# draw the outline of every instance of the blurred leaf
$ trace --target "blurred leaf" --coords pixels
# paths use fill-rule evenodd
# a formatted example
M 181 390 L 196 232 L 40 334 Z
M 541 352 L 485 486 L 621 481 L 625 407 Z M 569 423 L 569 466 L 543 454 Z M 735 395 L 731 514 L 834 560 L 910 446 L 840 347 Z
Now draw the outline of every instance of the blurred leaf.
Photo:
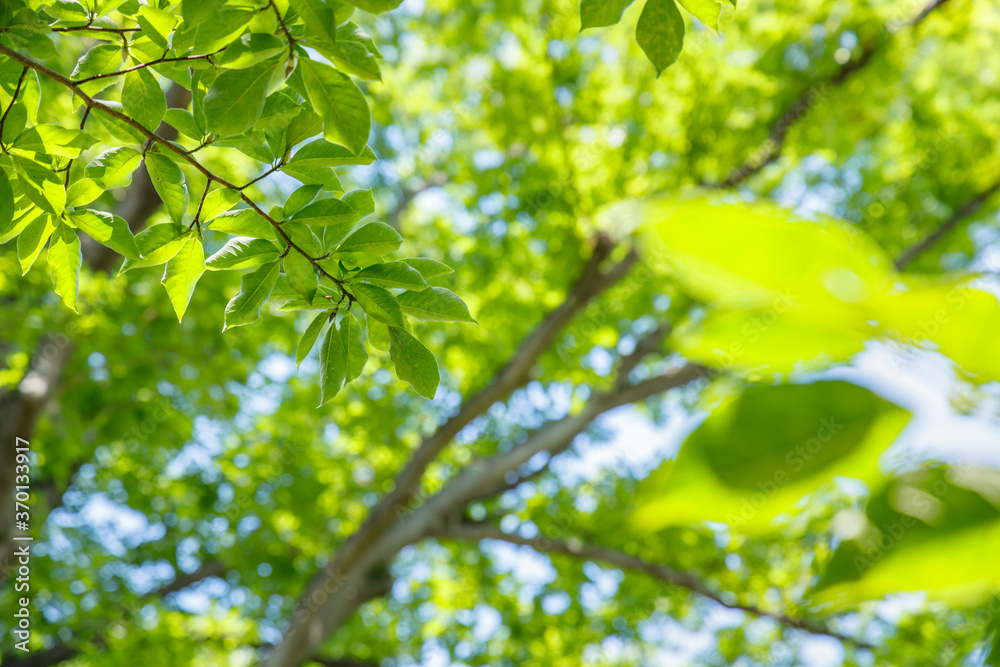
M 792 509 L 796 502 L 836 476 L 850 476 L 872 484 L 880 479 L 876 460 L 905 426 L 910 414 L 861 387 L 837 380 L 801 385 L 752 386 L 742 393 L 723 402 L 685 441 L 676 460 L 666 462 L 641 485 L 632 524 L 645 533 L 698 521 L 723 521 L 744 533 L 768 530 L 773 518 Z

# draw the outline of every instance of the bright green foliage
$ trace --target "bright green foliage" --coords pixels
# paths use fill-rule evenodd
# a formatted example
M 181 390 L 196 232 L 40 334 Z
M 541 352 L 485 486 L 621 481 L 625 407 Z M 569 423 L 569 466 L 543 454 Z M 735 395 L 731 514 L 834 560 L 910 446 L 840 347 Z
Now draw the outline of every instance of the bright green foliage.
M 833 554 L 827 570 L 817 584 L 817 600 L 842 602 L 863 599 L 877 599 L 896 591 L 928 590 L 934 599 L 943 599 L 959 605 L 977 605 L 986 603 L 991 591 L 1000 586 L 1000 573 L 993 563 L 984 563 L 981 556 L 997 552 L 1000 547 L 1000 511 L 994 494 L 1000 483 L 997 470 L 966 466 L 927 468 L 897 477 L 873 495 L 854 530 Z
M 837 475 L 848 475 L 872 485 L 880 479 L 876 461 L 905 425 L 910 414 L 858 386 L 839 381 L 802 385 L 752 386 L 740 395 L 729 398 L 686 440 L 677 459 L 666 463 L 640 487 L 639 505 L 633 521 L 642 532 L 704 520 L 723 522 L 741 530 L 758 532 L 770 529 L 775 516 L 793 512 L 794 504 Z
M 394 291 L 380 290 L 373 299 L 366 281 L 394 290 L 423 289 L 427 283 L 398 263 L 381 273 L 382 257 L 400 248 L 402 237 L 390 225 L 362 220 L 376 211 L 371 190 L 344 191 L 334 167 L 372 163 L 376 157 L 367 145 L 373 120 L 365 94 L 354 79 L 380 81 L 380 53 L 366 31 L 348 20 L 354 8 L 325 0 L 203 2 L 101 2 L 92 7 L 72 1 L 46 5 L 26 0 L 14 0 L 0 11 L 0 100 L 4 119 L 0 158 L 0 224 L 4 243 L 16 239 L 23 271 L 30 269 L 53 233 L 67 223 L 126 258 L 122 271 L 166 264 L 161 283 L 181 319 L 203 271 L 270 266 L 247 275 L 243 289 L 226 307 L 225 328 L 256 322 L 280 274 L 304 302 L 294 304 L 335 314 L 354 303 L 379 310 L 373 317 L 406 327 Z M 126 188 L 148 177 L 172 222 L 139 230 L 135 241 L 125 222 L 105 209 L 113 202 L 102 193 Z M 255 202 L 262 178 L 279 171 L 304 183 L 281 208 L 266 212 Z M 259 165 L 240 186 L 235 173 L 211 172 L 202 162 L 211 150 L 247 156 Z M 75 310 L 75 277 L 80 261 L 52 270 L 55 289 Z M 59 59 L 51 37 L 70 43 L 94 36 L 69 69 Z M 39 122 L 38 105 L 54 108 L 63 103 L 78 109 L 72 122 Z M 224 244 L 204 236 L 205 229 L 280 243 L 275 254 L 270 245 L 238 238 Z M 191 101 L 168 109 L 168 91 L 187 90 Z M 365 2 L 364 11 L 385 12 L 399 3 Z M 177 143 L 158 133 L 162 120 L 182 137 Z M 52 257 L 63 258 L 71 247 L 67 240 Z M 332 65 L 314 58 L 307 46 L 333 61 Z

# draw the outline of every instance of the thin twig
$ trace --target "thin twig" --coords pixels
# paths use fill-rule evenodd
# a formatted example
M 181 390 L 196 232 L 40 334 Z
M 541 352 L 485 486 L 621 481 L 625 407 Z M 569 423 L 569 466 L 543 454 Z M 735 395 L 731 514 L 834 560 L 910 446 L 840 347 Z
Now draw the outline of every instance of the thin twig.
M 222 48 L 212 53 L 169 58 L 164 57 L 151 61 L 132 66 L 115 72 L 99 74 L 89 77 L 72 81 L 78 85 L 105 78 L 115 77 L 132 72 L 163 63 L 191 61 L 206 59 L 212 62 L 211 58 L 221 52 Z
M 893 262 L 898 270 L 903 270 L 919 256 L 928 250 L 946 236 L 963 220 L 980 210 L 991 196 L 1000 190 L 1000 179 L 973 198 L 965 203 L 932 232 L 920 241 L 903 250 Z

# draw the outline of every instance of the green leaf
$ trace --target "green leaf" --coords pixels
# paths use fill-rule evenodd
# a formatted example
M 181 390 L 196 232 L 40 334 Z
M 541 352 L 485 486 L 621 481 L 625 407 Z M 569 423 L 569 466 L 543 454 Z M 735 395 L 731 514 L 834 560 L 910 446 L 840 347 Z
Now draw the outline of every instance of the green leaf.
M 181 169 L 171 160 L 165 156 L 157 153 L 148 153 L 145 159 L 146 166 L 152 183 L 164 204 L 173 222 L 181 223 L 189 204 L 189 196 Z
M 279 250 L 271 241 L 246 237 L 235 237 L 228 240 L 222 248 L 206 260 L 206 269 L 211 270 L 227 270 L 249 268 L 278 259 L 279 255 Z
M 315 269 L 309 259 L 297 252 L 290 252 L 284 259 L 283 265 L 289 284 L 308 301 L 312 301 L 316 293 L 318 282 Z
M 179 321 L 181 321 L 194 292 L 197 281 L 205 271 L 205 258 L 203 245 L 196 236 L 191 236 L 183 244 L 174 257 L 167 262 L 161 282 L 165 288 Z
M 136 245 L 142 257 L 138 260 L 126 259 L 119 271 L 119 275 L 135 268 L 154 266 L 167 262 L 178 252 L 191 232 L 183 227 L 174 223 L 152 225 L 135 236 Z
M 136 19 L 143 31 L 143 34 L 160 47 L 164 49 L 168 48 L 170 36 L 179 19 L 166 11 L 145 5 L 140 8 Z
M 426 258 L 407 258 L 402 260 L 415 269 L 422 275 L 425 280 L 452 273 L 454 269 L 441 262 Z
M 120 45 L 106 44 L 100 44 L 86 51 L 78 61 L 71 75 L 74 80 L 79 80 L 102 74 L 108 74 L 118 71 L 122 64 L 122 53 Z M 88 95 L 93 96 L 108 87 L 116 83 L 116 77 L 107 77 L 78 85 Z
M 27 122 L 27 108 L 23 103 L 17 102 L 11 106 L 4 124 L 2 137 L 0 139 L 5 144 L 10 144 L 23 132 Z
M 31 201 L 44 210 L 55 215 L 60 215 L 65 207 L 66 192 L 63 184 L 55 174 L 48 168 L 34 161 L 14 156 L 13 159 L 19 182 L 25 194 Z
M 225 311 L 225 322 L 223 331 L 232 327 L 249 324 L 258 320 L 261 308 L 269 296 L 277 280 L 280 270 L 280 262 L 276 261 L 261 266 L 254 271 L 243 276 L 240 291 L 228 304 Z
M 400 306 L 393 294 L 381 287 L 362 283 L 355 283 L 350 286 L 350 290 L 363 310 L 369 317 L 395 327 L 404 327 L 405 323 Z
M 656 70 L 657 76 L 677 60 L 682 50 L 685 31 L 684 20 L 674 0 L 646 0 L 636 28 L 636 40 L 639 45 Z
M 346 382 L 351 382 L 360 376 L 368 360 L 368 355 L 364 343 L 360 323 L 353 313 L 346 312 L 339 325 L 339 333 L 346 355 Z
M 223 186 L 208 193 L 201 205 L 200 219 L 203 221 L 210 221 L 229 210 L 241 200 L 241 192 Z
M 218 59 L 219 65 L 230 69 L 242 69 L 272 58 L 286 51 L 288 47 L 286 41 L 272 34 L 247 33 L 228 46 Z
M 0 170 L 0 230 L 7 230 L 13 221 L 14 209 L 14 197 L 10 182 L 6 174 Z
M 289 4 L 304 22 L 308 33 L 317 37 L 319 42 L 332 43 L 336 41 L 335 30 L 338 23 L 334 11 L 327 2 L 320 0 L 289 0 Z
M 718 33 L 720 25 L 722 13 L 722 4 L 716 0 L 677 0 L 683 8 L 694 16 L 706 26 Z
M 70 214 L 70 220 L 80 229 L 97 242 L 114 250 L 127 258 L 135 260 L 140 259 L 140 253 L 135 239 L 126 221 L 122 218 L 107 212 L 83 209 L 75 211 Z
M 402 0 L 351 0 L 348 4 L 352 5 L 367 12 L 374 14 L 383 13 L 395 9 L 401 4 Z
M 309 109 L 304 109 L 292 119 L 287 128 L 286 135 L 286 146 L 290 149 L 302 141 L 306 139 L 314 136 L 322 130 L 323 118 Z
M 290 217 L 305 206 L 312 202 L 321 189 L 320 185 L 303 185 L 295 190 L 286 200 L 282 208 L 282 213 L 285 218 Z
M 343 187 L 337 175 L 333 169 L 329 167 L 313 167 L 294 164 L 296 165 L 286 165 L 281 169 L 284 173 L 308 185 L 319 185 L 326 190 L 336 192 L 342 191 Z
M 98 198 L 104 193 L 104 189 L 99 186 L 96 182 L 88 178 L 83 178 L 70 185 L 66 192 L 66 207 L 77 207 L 86 205 L 92 202 Z
M 47 217 L 49 214 L 42 209 L 36 206 L 30 206 L 17 215 L 16 215 L 8 225 L 0 225 L 0 244 L 4 244 L 17 237 L 27 226 L 40 217 Z
M 176 129 L 181 133 L 192 139 L 201 140 L 205 133 L 197 125 L 191 112 L 185 109 L 173 108 L 168 108 L 164 117 L 164 121 Z
M 31 221 L 23 230 L 17 238 L 17 252 L 19 261 L 22 268 L 22 275 L 26 274 L 33 264 L 44 247 L 46 242 L 56 229 L 56 222 L 51 215 L 45 214 Z
M 58 125 L 46 124 L 40 124 L 29 128 L 17 137 L 10 148 L 13 152 L 30 157 L 34 154 L 46 154 L 72 158 L 79 157 L 82 151 L 91 147 L 95 142 L 94 138 L 80 130 L 64 128 Z
M 121 101 L 124 113 L 135 120 L 149 131 L 155 131 L 162 120 L 167 109 L 166 98 L 155 77 L 147 67 L 127 73 L 121 95 Z
M 341 337 L 332 325 L 328 330 L 320 349 L 321 389 L 321 396 L 320 407 L 334 398 L 343 386 L 347 371 L 347 359 L 346 352 Z
M 398 302 L 405 313 L 424 320 L 454 321 L 463 322 L 475 322 L 463 300 L 453 292 L 443 287 L 430 287 L 422 291 L 417 292 L 411 291 L 405 292 L 397 297 Z
M 581 30 L 594 27 L 604 27 L 616 24 L 620 21 L 623 11 L 631 4 L 633 0 L 581 0 L 580 6 Z
M 300 210 L 291 218 L 294 222 L 314 226 L 325 226 L 340 225 L 354 222 L 356 218 L 355 210 L 348 204 L 335 198 L 329 198 L 320 200 L 306 206 Z
M 355 212 L 355 220 L 359 220 L 368 215 L 374 213 L 375 209 L 374 196 L 371 188 L 363 190 L 355 190 L 345 193 L 340 199 L 349 205 Z
M 60 224 L 51 238 L 48 253 L 48 262 L 51 278 L 55 292 L 61 296 L 65 305 L 75 312 L 77 308 L 79 271 L 82 263 L 81 245 L 75 231 L 66 224 Z
M 131 177 L 142 161 L 142 156 L 140 152 L 130 147 L 115 147 L 105 151 L 92 159 L 85 169 L 86 176 L 92 179 L 107 189 L 114 189 L 126 187 L 131 184 Z
M 343 146 L 322 139 L 318 139 L 302 146 L 293 156 L 287 166 L 316 167 L 324 167 L 354 165 L 366 165 L 375 162 L 376 158 L 370 147 L 365 146 L 360 153 L 356 155 Z
M 207 130 L 222 136 L 229 136 L 241 134 L 253 126 L 263 111 L 269 85 L 277 65 L 273 62 L 266 62 L 244 69 L 222 71 L 212 84 L 204 99 L 204 110 Z
M 302 361 L 306 358 L 314 346 L 317 339 L 324 325 L 329 318 L 329 312 L 321 312 L 310 323 L 297 344 L 296 353 L 296 360 L 297 366 L 301 365 Z
M 217 14 L 225 5 L 225 0 L 181 0 L 181 13 L 185 24 L 195 26 L 213 19 Z
M 340 39 L 324 44 L 314 44 L 315 48 L 332 60 L 338 69 L 346 73 L 367 81 L 381 81 L 381 74 L 378 59 L 361 43 L 357 41 Z
M 282 230 L 298 248 L 313 257 L 319 257 L 322 253 L 322 245 L 319 239 L 310 227 L 296 222 L 287 222 L 280 226 Z M 284 246 L 284 240 L 282 239 L 282 243 Z
M 639 217 L 654 224 L 656 233 L 648 235 L 639 250 L 666 270 L 688 295 L 709 305 L 704 316 L 678 325 L 669 343 L 688 358 L 732 371 L 789 373 L 804 366 L 846 359 L 862 349 L 866 340 L 879 334 L 880 321 L 887 323 L 899 300 L 890 258 L 867 235 L 852 226 L 832 220 L 803 221 L 770 203 L 719 204 L 702 199 L 654 200 L 642 204 Z
M 402 238 L 396 230 L 387 224 L 373 221 L 362 226 L 340 243 L 336 250 L 337 253 L 360 252 L 380 256 L 398 249 L 402 242 Z
M 146 140 L 145 136 L 137 129 L 101 109 L 95 109 L 92 114 L 97 118 L 100 124 L 104 125 L 113 136 L 121 142 L 138 145 L 143 145 Z M 108 100 L 101 100 L 102 104 L 114 111 L 123 113 L 121 105 L 119 102 Z
M 429 399 L 433 398 L 440 380 L 438 364 L 433 354 L 413 336 L 403 329 L 396 327 L 390 327 L 388 332 L 390 341 L 390 357 L 394 365 L 397 376 L 401 379 L 410 383 L 419 394 Z
M 898 476 L 871 497 L 866 508 L 867 525 L 838 545 L 811 597 L 818 602 L 853 605 L 859 601 L 877 599 L 899 592 L 927 591 L 930 600 L 960 600 L 963 605 L 982 604 L 1000 585 L 1000 571 L 993 560 L 982 556 L 1000 550 L 1000 509 L 997 504 L 1000 475 L 996 470 L 969 466 L 939 466 L 919 469 Z
M 325 64 L 309 60 L 300 60 L 299 64 L 305 86 L 312 104 L 322 117 L 325 138 L 348 148 L 356 155 L 361 153 L 368 140 L 371 124 L 371 116 L 366 99 L 350 77 Z
M 368 335 L 368 340 L 373 347 L 383 352 L 389 352 L 390 348 L 389 327 L 385 324 L 376 320 L 368 319 L 367 323 Z
M 364 280 L 373 284 L 389 288 L 401 288 L 416 291 L 427 289 L 427 283 L 419 272 L 403 261 L 395 261 L 382 264 L 376 264 L 362 270 L 354 276 L 355 279 Z
M 762 532 L 770 529 L 773 518 L 792 509 L 796 502 L 836 476 L 849 476 L 871 484 L 880 479 L 878 457 L 894 440 L 908 421 L 910 413 L 861 387 L 838 380 L 801 385 L 751 386 L 742 394 L 726 400 L 686 439 L 676 460 L 665 463 L 639 487 L 639 507 L 632 520 L 643 532 L 700 521 L 726 522 L 742 532 Z
M 208 223 L 208 227 L 213 230 L 237 236 L 247 236 L 260 239 L 277 240 L 278 236 L 273 226 L 262 216 L 253 209 L 247 208 L 220 214 L 215 217 Z

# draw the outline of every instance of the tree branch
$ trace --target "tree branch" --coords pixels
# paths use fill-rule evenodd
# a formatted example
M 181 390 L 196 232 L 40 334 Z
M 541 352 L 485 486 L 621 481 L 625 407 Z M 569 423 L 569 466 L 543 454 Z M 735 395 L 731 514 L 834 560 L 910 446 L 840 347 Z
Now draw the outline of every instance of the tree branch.
M 425 181 L 419 186 L 403 190 L 399 200 L 394 208 L 385 214 L 386 223 L 398 230 L 400 229 L 400 218 L 402 214 L 412 203 L 418 195 L 434 187 L 439 187 L 448 181 L 448 175 L 444 172 L 439 171 L 434 173 Z
M 884 43 L 874 43 L 865 46 L 861 54 L 857 59 L 846 62 L 837 69 L 826 80 L 813 82 L 799 95 L 776 121 L 770 130 L 767 140 L 762 144 L 739 166 L 733 169 L 723 181 L 705 186 L 723 189 L 734 187 L 756 174 L 779 157 L 783 151 L 788 132 L 822 100 L 828 96 L 833 88 L 841 86 L 856 72 L 868 65 L 877 51 L 881 49 Z M 931 12 L 947 2 L 947 0 L 932 0 L 908 25 L 913 29 L 924 21 Z
M 345 587 L 358 585 L 358 579 L 364 580 L 366 568 L 395 554 L 400 540 L 385 540 L 385 535 L 407 508 L 427 467 L 465 426 L 530 379 L 531 370 L 538 358 L 552 343 L 565 326 L 591 301 L 620 279 L 638 259 L 631 250 L 623 260 L 605 272 L 601 268 L 611 253 L 614 245 L 609 237 L 601 235 L 596 238 L 593 251 L 582 274 L 561 305 L 551 312 L 525 340 L 488 385 L 463 403 L 459 411 L 423 441 L 396 479 L 394 489 L 381 500 L 360 528 L 340 548 L 334 557 L 313 580 L 300 598 L 292 622 L 281 643 L 268 659 L 268 666 L 298 665 L 305 656 L 314 652 L 329 630 L 340 622 L 323 613 L 323 609 L 333 609 L 330 599 L 342 594 Z M 342 605 L 331 613 L 338 616 L 347 608 Z M 315 602 L 322 596 L 324 603 Z
M 1000 179 L 986 189 L 964 204 L 930 234 L 920 241 L 903 250 L 894 261 L 897 270 L 902 270 L 917 258 L 944 238 L 961 222 L 981 209 L 992 195 L 1000 190 Z
M 505 474 L 516 469 L 541 452 L 554 456 L 568 448 L 576 437 L 598 416 L 615 408 L 647 398 L 710 376 L 705 368 L 695 364 L 688 364 L 636 384 L 618 388 L 608 393 L 595 393 L 585 407 L 579 412 L 548 423 L 533 433 L 522 443 L 505 452 L 469 464 L 421 507 L 417 514 L 427 514 L 421 521 L 413 521 L 407 528 L 410 534 L 401 546 L 411 543 L 424 536 L 433 522 L 453 515 L 455 510 L 480 497 L 482 489 L 490 488 L 503 483 Z
M 871 645 L 801 618 L 791 617 L 784 614 L 741 603 L 728 601 L 724 595 L 715 592 L 704 582 L 693 575 L 662 564 L 649 562 L 637 556 L 599 545 L 588 545 L 576 540 L 565 542 L 555 541 L 543 536 L 528 538 L 504 532 L 498 527 L 487 522 L 462 522 L 443 527 L 432 536 L 438 538 L 476 541 L 486 539 L 496 540 L 529 547 L 543 553 L 558 553 L 584 560 L 601 561 L 623 569 L 644 573 L 673 586 L 684 588 L 728 608 L 740 610 L 756 616 L 771 618 L 788 627 L 817 635 L 829 636 L 861 648 L 872 649 Z

